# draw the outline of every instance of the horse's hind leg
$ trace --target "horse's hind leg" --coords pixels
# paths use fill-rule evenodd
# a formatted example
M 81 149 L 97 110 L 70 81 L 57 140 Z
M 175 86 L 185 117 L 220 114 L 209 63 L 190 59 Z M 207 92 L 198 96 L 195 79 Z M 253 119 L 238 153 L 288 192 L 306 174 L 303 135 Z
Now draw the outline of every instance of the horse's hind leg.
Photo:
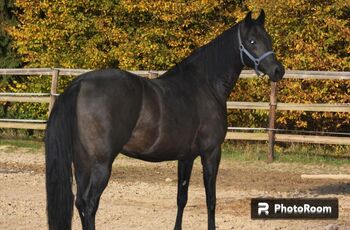
M 178 185 L 177 204 L 178 208 L 175 226 L 174 229 L 176 230 L 180 230 L 182 227 L 182 222 L 183 212 L 187 202 L 188 194 L 188 190 L 190 178 L 194 161 L 192 160 L 183 161 L 179 160 L 178 163 Z
M 80 159 L 83 163 L 82 162 L 75 164 L 75 171 L 77 186 L 77 191 L 76 206 L 79 212 L 83 229 L 84 230 L 95 230 L 95 217 L 98 207 L 101 195 L 108 183 L 109 178 L 111 173 L 112 164 L 114 157 L 112 159 L 108 158 L 104 160 L 88 159 L 87 155 L 85 159 Z

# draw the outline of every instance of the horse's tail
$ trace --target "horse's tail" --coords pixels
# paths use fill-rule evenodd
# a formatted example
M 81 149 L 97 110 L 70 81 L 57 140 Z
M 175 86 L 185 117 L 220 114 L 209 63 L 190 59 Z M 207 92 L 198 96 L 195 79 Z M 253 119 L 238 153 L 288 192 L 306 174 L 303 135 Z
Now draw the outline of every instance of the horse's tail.
M 47 204 L 48 225 L 50 230 L 64 230 L 71 229 L 74 196 L 72 192 L 72 183 L 73 141 L 76 123 L 76 109 L 77 97 L 79 90 L 79 83 L 76 81 L 70 85 L 65 92 L 58 97 L 54 105 L 47 124 L 45 139 L 46 163 L 46 182 Z

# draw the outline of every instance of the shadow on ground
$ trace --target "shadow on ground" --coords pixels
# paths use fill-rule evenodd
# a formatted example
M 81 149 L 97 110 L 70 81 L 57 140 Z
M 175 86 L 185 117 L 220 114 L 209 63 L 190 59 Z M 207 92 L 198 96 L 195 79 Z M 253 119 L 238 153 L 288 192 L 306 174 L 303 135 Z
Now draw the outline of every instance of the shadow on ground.
M 337 195 L 349 195 L 350 193 L 350 183 L 335 183 L 331 184 L 327 184 L 315 187 L 309 190 L 313 193 L 314 193 L 322 195 L 332 194 Z

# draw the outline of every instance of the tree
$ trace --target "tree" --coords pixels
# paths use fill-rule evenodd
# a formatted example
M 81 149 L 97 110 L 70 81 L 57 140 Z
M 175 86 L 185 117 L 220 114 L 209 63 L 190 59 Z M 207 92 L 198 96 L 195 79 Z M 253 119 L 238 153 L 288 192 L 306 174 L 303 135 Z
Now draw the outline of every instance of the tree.
M 209 41 L 224 29 L 233 24 L 238 19 L 231 12 L 235 9 L 237 4 L 235 0 L 215 1 L 193 1 L 189 3 L 181 1 L 140 0 L 136 2 L 128 0 L 121 1 L 107 0 L 100 1 L 95 0 L 89 1 L 83 0 L 67 1 L 63 4 L 57 0 L 48 1 L 30 0 L 21 0 L 16 3 L 18 8 L 17 15 L 21 25 L 11 28 L 11 33 L 14 37 L 19 51 L 25 61 L 29 66 L 46 67 L 89 68 L 118 67 L 126 69 L 167 69 L 186 56 L 195 48 Z
M 14 8 L 13 1 L 7 1 L 4 0 L 0 1 L 0 68 L 13 68 L 21 66 L 21 63 L 19 58 L 16 52 L 12 49 L 12 45 L 11 38 L 5 29 L 6 28 L 11 25 L 16 25 L 17 21 L 15 17 L 12 12 L 13 8 Z
M 262 7 L 267 14 L 266 27 L 273 40 L 274 50 L 287 69 L 350 71 L 350 32 L 349 25 L 350 9 L 348 1 L 338 0 L 327 1 L 317 0 L 276 0 L 273 4 L 267 0 L 214 0 L 210 1 L 196 0 L 191 1 L 175 0 L 67 0 L 63 1 L 55 0 L 46 1 L 40 0 L 16 0 L 16 15 L 20 23 L 15 26 L 7 26 L 7 30 L 14 39 L 14 44 L 27 67 L 105 68 L 116 67 L 128 70 L 166 70 L 187 56 L 196 48 L 208 42 L 226 29 L 245 16 L 247 8 L 258 13 Z M 327 102 L 350 103 L 350 83 L 345 81 L 284 81 L 280 85 L 279 102 L 305 102 L 320 103 Z M 295 128 L 325 130 L 344 130 L 349 129 L 348 113 L 310 113 L 294 112 L 279 114 L 278 124 L 280 128 Z M 240 80 L 231 96 L 231 100 L 268 101 L 268 83 L 258 78 L 257 80 Z M 231 113 L 229 121 L 234 125 L 264 127 L 267 123 L 267 114 L 259 111 L 237 111 Z M 28 83 L 30 89 L 47 92 L 50 84 L 39 79 L 32 78 Z M 35 109 L 35 116 L 43 116 L 41 110 Z M 337 127 L 332 123 L 336 119 Z M 253 92 L 249 96 L 246 91 Z
M 12 12 L 14 5 L 13 1 L 9 1 L 1 0 L 0 3 L 0 68 L 16 68 L 21 66 L 21 62 L 19 57 L 16 52 L 12 47 L 12 42 L 11 38 L 5 29 L 10 25 L 14 25 L 18 22 Z M 0 92 L 9 91 L 11 87 L 15 86 L 14 82 L 19 79 L 7 77 L 8 76 L 0 76 Z M 10 103 L 3 103 L 2 101 L 1 105 L 0 114 L 1 116 L 6 117 Z

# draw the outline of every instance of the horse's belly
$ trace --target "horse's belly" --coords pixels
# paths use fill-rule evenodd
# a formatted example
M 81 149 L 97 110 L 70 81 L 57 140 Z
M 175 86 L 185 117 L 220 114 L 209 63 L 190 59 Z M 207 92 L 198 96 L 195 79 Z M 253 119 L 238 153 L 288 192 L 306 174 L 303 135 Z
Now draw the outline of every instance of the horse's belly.
M 197 155 L 198 154 L 190 152 L 182 153 L 182 154 L 178 152 L 154 152 L 148 153 L 132 151 L 132 150 L 123 149 L 121 152 L 122 154 L 126 155 L 126 156 L 151 162 L 157 162 L 168 161 L 186 159 L 194 159 Z
M 122 149 L 122 153 L 130 157 L 136 158 L 149 161 L 159 161 L 176 160 L 190 158 L 194 157 L 193 150 L 191 147 L 192 140 L 191 135 L 187 134 L 178 135 L 174 133 L 159 133 L 159 131 L 151 130 L 134 131 L 131 137 L 128 142 L 124 145 Z

